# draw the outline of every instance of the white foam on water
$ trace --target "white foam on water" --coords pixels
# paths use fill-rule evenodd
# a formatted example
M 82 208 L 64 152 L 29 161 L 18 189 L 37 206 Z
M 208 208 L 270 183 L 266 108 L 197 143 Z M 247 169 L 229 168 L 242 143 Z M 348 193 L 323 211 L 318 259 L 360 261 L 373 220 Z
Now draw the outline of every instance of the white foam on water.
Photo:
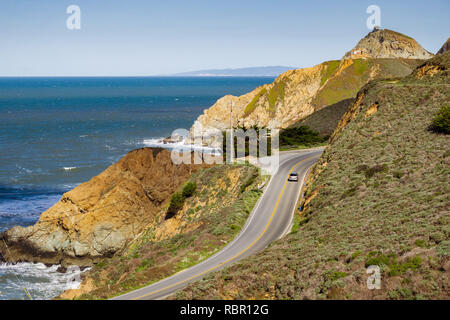
M 179 152 L 186 151 L 196 151 L 202 153 L 218 155 L 222 155 L 222 150 L 219 148 L 215 148 L 203 146 L 199 146 L 194 144 L 189 144 L 185 143 L 185 138 L 178 142 L 164 142 L 164 138 L 154 138 L 152 139 L 147 139 L 143 140 L 143 144 L 148 147 L 155 147 L 179 151 Z
M 48 267 L 41 263 L 19 263 L 15 264 L 5 263 L 0 263 L 0 300 L 15 299 L 29 299 L 24 290 L 24 289 L 29 293 L 33 300 L 41 300 L 50 299 L 60 294 L 68 289 L 75 289 L 79 287 L 81 283 L 81 274 L 91 269 L 87 268 L 82 271 L 76 267 L 69 267 L 66 273 L 57 272 L 59 265 L 53 265 Z

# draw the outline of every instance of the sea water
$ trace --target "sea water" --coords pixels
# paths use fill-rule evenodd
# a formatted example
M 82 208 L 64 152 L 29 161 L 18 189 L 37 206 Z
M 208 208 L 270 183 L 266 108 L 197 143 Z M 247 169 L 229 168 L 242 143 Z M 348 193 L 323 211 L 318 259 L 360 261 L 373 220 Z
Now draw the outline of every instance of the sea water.
M 35 223 L 41 213 L 57 202 L 63 193 L 98 174 L 133 149 L 157 144 L 158 139 L 169 136 L 173 130 L 181 128 L 189 129 L 197 117 L 219 98 L 227 94 L 240 95 L 246 93 L 263 84 L 272 82 L 273 78 L 211 77 L 168 77 L 102 78 L 91 77 L 87 78 L 0 78 L 0 232 L 17 225 L 27 226 Z M 46 266 L 42 264 L 21 263 L 14 265 L 0 263 L 0 299 L 28 299 L 24 287 L 34 299 L 47 299 L 57 295 L 68 288 L 76 286 L 76 275 L 59 273 L 56 266 Z

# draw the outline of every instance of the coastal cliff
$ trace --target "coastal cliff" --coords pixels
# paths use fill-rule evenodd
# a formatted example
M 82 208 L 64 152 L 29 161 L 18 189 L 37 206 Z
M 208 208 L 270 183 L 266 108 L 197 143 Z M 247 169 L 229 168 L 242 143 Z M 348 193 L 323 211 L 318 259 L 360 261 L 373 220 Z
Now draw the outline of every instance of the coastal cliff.
M 154 148 L 144 148 L 129 152 L 126 156 L 97 176 L 66 193 L 62 197 L 54 206 L 42 213 L 37 223 L 29 227 L 15 227 L 0 234 L 0 256 L 4 260 L 12 262 L 26 261 L 55 264 L 88 266 L 99 259 L 112 256 L 122 251 L 128 243 L 143 231 L 149 224 L 153 223 L 157 213 L 166 205 L 170 197 L 191 174 L 206 165 L 174 165 L 171 160 L 170 151 Z
M 233 127 L 252 127 L 285 128 L 296 123 L 315 112 L 344 100 L 354 98 L 363 85 L 374 79 L 393 77 L 403 77 L 409 74 L 420 63 L 433 56 L 425 50 L 413 39 L 390 30 L 378 30 L 371 33 L 361 40 L 355 48 L 347 53 L 342 60 L 327 61 L 313 67 L 288 71 L 280 75 L 273 83 L 261 86 L 250 92 L 239 97 L 228 95 L 219 99 L 216 103 L 199 116 L 190 130 L 191 138 L 205 135 L 218 129 L 222 131 L 228 129 L 230 125 L 230 106 L 233 105 Z

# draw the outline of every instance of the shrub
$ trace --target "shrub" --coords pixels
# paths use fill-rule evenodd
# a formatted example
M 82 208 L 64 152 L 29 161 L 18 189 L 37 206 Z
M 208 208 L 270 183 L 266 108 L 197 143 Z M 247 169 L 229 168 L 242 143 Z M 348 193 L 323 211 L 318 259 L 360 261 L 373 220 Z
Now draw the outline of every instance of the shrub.
M 386 164 L 378 164 L 371 167 L 368 166 L 364 164 L 357 167 L 356 170 L 357 173 L 365 173 L 363 174 L 367 177 L 365 178 L 372 178 L 376 173 L 383 172 L 388 172 L 389 170 Z
M 388 267 L 390 276 L 395 276 L 400 275 L 405 273 L 409 270 L 413 271 L 417 270 L 421 266 L 422 260 L 418 255 L 412 258 L 408 258 L 405 262 L 398 262 L 396 256 L 392 253 L 387 255 L 377 252 L 370 252 L 365 264 L 366 268 L 371 265 L 376 265 L 380 266 L 384 265 Z
M 432 120 L 431 124 L 429 128 L 431 131 L 439 133 L 449 134 L 450 132 L 450 105 L 446 105 L 446 106 L 441 107 L 441 109 L 437 112 Z
M 287 128 L 280 132 L 280 146 L 286 146 L 303 145 L 310 146 L 322 143 L 326 141 L 328 137 L 322 137 L 316 132 L 312 130 L 306 126 L 301 126 L 297 127 Z
M 182 190 L 182 195 L 184 198 L 188 198 L 192 196 L 193 195 L 195 191 L 197 186 L 195 180 L 194 182 L 190 181 L 184 185 L 184 186 Z
M 176 192 L 171 196 L 169 207 L 166 214 L 166 219 L 168 219 L 172 217 L 183 207 L 185 198 L 184 198 L 182 194 L 178 192 Z

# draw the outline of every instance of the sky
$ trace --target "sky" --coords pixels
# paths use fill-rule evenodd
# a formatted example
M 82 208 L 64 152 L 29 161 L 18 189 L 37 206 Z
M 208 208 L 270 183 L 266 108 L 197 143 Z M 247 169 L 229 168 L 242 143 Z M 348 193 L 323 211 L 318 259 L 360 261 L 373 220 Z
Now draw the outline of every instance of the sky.
M 381 10 L 381 27 L 398 31 L 414 38 L 428 51 L 435 53 L 450 36 L 450 0 L 409 1 L 399 0 L 343 0 L 337 1 L 269 0 L 82 0 L 0 0 L 0 76 L 142 76 L 166 74 L 205 69 L 234 68 L 260 66 L 276 66 L 309 67 L 327 60 L 339 59 L 369 32 L 365 22 L 369 16 L 366 12 L 368 5 L 378 5 Z M 69 30 L 65 23 L 70 16 L 66 11 L 70 5 L 78 5 L 81 11 L 80 30 Z

